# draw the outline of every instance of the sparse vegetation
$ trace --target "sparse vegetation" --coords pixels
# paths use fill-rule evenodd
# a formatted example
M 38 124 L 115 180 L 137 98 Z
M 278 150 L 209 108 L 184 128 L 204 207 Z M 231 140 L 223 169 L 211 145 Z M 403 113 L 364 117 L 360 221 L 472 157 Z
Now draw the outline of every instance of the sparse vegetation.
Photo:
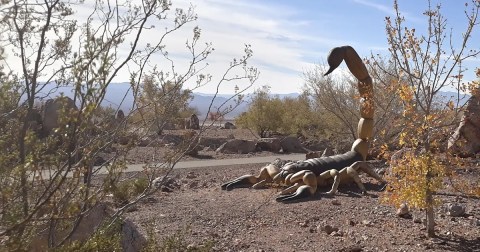
M 435 99 L 439 91 L 446 87 L 457 88 L 458 92 L 464 90 L 462 61 L 480 54 L 477 50 L 469 47 L 472 30 L 478 29 L 478 16 L 480 5 L 479 1 L 472 1 L 466 15 L 466 22 L 467 26 L 459 45 L 454 45 L 452 40 L 448 40 L 452 31 L 447 28 L 447 22 L 442 14 L 440 5 L 430 7 L 424 13 L 427 23 L 428 29 L 426 34 L 418 35 L 414 28 L 409 28 L 404 24 L 405 20 L 399 9 L 398 2 L 394 1 L 395 16 L 386 18 L 386 28 L 392 64 L 396 66 L 393 72 L 384 69 L 387 74 L 394 77 L 398 86 L 398 93 L 402 101 L 402 128 L 399 139 L 399 146 L 411 149 L 403 161 L 392 163 L 392 174 L 389 185 L 391 193 L 385 195 L 396 205 L 406 201 L 413 207 L 425 209 L 427 220 L 427 233 L 429 237 L 435 236 L 435 228 L 434 209 L 436 202 L 434 194 L 445 185 L 442 181 L 450 172 L 451 167 L 445 165 L 453 159 L 447 155 L 437 155 L 442 151 L 441 147 L 444 142 L 444 136 L 449 134 L 458 117 L 447 115 L 452 111 L 460 111 L 458 105 L 451 101 L 439 105 Z
M 149 135 L 149 128 L 159 132 L 173 117 L 195 112 L 186 106 L 191 92 L 184 87 L 185 82 L 192 80 L 195 89 L 211 81 L 211 77 L 201 72 L 209 65 L 204 62 L 214 49 L 210 43 L 199 45 L 201 30 L 194 26 L 192 38 L 186 38 L 185 49 L 190 58 L 189 65 L 183 73 L 175 69 L 175 61 L 169 57 L 165 41 L 169 36 L 197 19 L 193 7 L 173 8 L 171 1 L 104 1 L 88 2 L 48 0 L 40 2 L 23 1 L 1 1 L 0 6 L 1 52 L 8 51 L 8 55 L 1 55 L 0 94 L 0 166 L 0 242 L 3 249 L 10 250 L 29 249 L 34 238 L 40 235 L 47 235 L 41 247 L 53 249 L 65 246 L 89 211 L 101 202 L 108 201 L 106 189 L 111 191 L 119 205 L 105 221 L 108 227 L 133 205 L 155 191 L 151 181 L 165 171 L 159 168 L 172 169 L 191 144 L 174 150 L 173 158 L 158 166 L 145 166 L 146 180 L 122 182 L 125 156 L 135 143 Z M 99 110 L 108 88 L 119 73 L 130 73 L 130 85 L 135 103 L 122 119 L 113 118 L 118 109 Z M 247 64 L 253 53 L 247 44 L 243 56 L 232 60 L 216 85 L 229 81 L 247 81 L 246 90 L 255 82 L 258 72 Z M 47 134 L 41 134 L 46 121 L 35 124 L 38 113 L 36 103 L 43 100 L 44 104 L 56 104 L 52 112 L 57 126 Z M 83 238 L 89 240 L 86 250 L 102 250 L 110 245 L 107 241 L 86 232 Z M 70 88 L 73 93 L 50 103 L 45 99 L 52 98 L 54 91 L 62 87 Z M 75 13 L 78 4 L 88 6 L 85 20 L 76 20 Z M 133 114 L 148 111 L 152 108 L 154 120 L 132 118 Z M 98 167 L 94 167 L 95 161 L 100 153 L 110 153 L 110 157 Z M 155 36 L 146 35 L 146 29 L 151 33 L 153 19 L 157 27 Z M 170 63 L 161 66 L 152 55 Z M 241 96 L 242 90 L 237 90 L 235 97 Z
M 250 129 L 254 131 L 261 137 L 266 137 L 273 132 L 279 132 L 283 134 L 310 134 L 314 135 L 322 128 L 318 126 L 319 122 L 318 118 L 312 108 L 311 103 L 307 94 L 303 94 L 296 98 L 290 98 L 288 97 L 281 99 L 277 96 L 274 97 L 270 94 L 269 87 L 265 86 L 263 88 L 256 90 L 252 98 L 248 111 L 239 116 L 235 121 L 238 126 Z

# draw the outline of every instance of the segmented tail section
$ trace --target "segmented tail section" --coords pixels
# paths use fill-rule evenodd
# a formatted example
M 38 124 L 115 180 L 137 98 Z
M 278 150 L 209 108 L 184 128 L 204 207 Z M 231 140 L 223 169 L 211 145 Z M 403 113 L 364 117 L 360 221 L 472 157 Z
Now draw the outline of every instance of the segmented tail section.
M 344 60 L 349 70 L 359 81 L 357 87 L 361 98 L 360 109 L 361 119 L 359 120 L 357 132 L 358 137 L 354 142 L 351 150 L 360 153 L 365 161 L 368 153 L 369 142 L 373 136 L 374 120 L 373 122 L 374 111 L 373 88 L 372 78 L 369 75 L 366 67 L 362 60 L 355 50 L 350 46 L 334 47 L 330 52 L 327 61 L 330 68 L 325 75 L 327 75 L 334 71 Z

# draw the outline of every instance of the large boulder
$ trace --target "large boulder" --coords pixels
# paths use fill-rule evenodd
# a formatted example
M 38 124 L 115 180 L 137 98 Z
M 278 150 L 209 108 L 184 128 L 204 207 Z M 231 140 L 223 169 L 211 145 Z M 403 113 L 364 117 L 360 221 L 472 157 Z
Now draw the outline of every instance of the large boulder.
M 73 100 L 68 97 L 63 96 L 47 100 L 44 106 L 43 111 L 43 131 L 46 135 L 50 135 L 54 130 L 54 129 L 59 127 L 59 117 L 63 112 L 65 116 L 66 115 L 71 115 L 71 111 L 79 111 L 75 104 Z
M 118 123 L 122 123 L 125 119 L 125 115 L 123 111 L 123 110 L 120 109 L 116 112 L 115 117 L 115 122 Z
M 292 153 L 307 153 L 310 151 L 303 147 L 300 141 L 297 137 L 293 136 L 288 136 L 280 140 L 281 145 L 283 152 Z
M 256 148 L 257 150 L 274 152 L 277 153 L 282 149 L 282 146 L 279 139 L 277 138 L 260 138 L 256 144 Z
M 40 109 L 35 108 L 33 109 L 32 109 L 31 113 L 27 115 L 28 121 L 28 128 L 35 132 L 41 136 L 43 135 L 42 129 L 43 127 L 43 122 L 42 118 L 41 111 Z
M 192 129 L 196 130 L 200 129 L 199 122 L 199 120 L 196 114 L 192 114 L 190 117 L 185 119 L 185 129 Z
M 108 223 L 115 211 L 109 206 L 100 202 L 92 208 L 80 221 L 76 229 L 67 241 L 70 242 L 76 241 L 83 242 L 90 238 L 95 231 L 103 225 Z M 119 219 L 121 238 L 120 242 L 121 242 L 122 251 L 140 251 L 146 242 L 146 238 L 137 230 L 137 226 L 131 221 L 127 219 L 125 220 Z M 43 232 L 35 237 L 27 251 L 48 251 L 48 227 L 44 229 L 47 231 Z M 59 240 L 67 234 L 70 230 L 66 227 L 65 230 L 60 230 L 55 233 L 55 237 Z
M 245 154 L 250 153 L 255 151 L 256 147 L 256 143 L 255 141 L 245 140 L 235 139 L 231 139 L 225 143 L 220 146 L 216 151 L 217 152 L 223 153 L 238 154 Z
M 236 129 L 236 127 L 233 123 L 229 122 L 227 122 L 225 123 L 223 128 L 226 129 Z
M 480 88 L 470 97 L 467 104 L 466 109 L 461 122 L 456 130 L 448 142 L 448 150 L 453 153 L 462 156 L 473 156 L 478 153 L 480 153 Z

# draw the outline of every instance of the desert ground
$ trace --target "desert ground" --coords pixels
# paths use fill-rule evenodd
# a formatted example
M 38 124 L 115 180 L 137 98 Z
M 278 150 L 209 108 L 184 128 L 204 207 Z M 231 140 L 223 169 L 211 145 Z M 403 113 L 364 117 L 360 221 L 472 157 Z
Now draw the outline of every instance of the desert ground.
M 241 188 L 230 191 L 221 190 L 220 184 L 245 174 L 257 174 L 263 164 L 253 164 L 181 169 L 174 169 L 170 175 L 171 179 L 167 189 L 159 191 L 144 200 L 125 216 L 137 226 L 140 233 L 156 240 L 160 245 L 173 237 L 187 249 L 193 251 L 204 246 L 210 251 L 480 251 L 480 198 L 466 197 L 448 188 L 435 196 L 443 201 L 436 209 L 436 232 L 439 237 L 431 239 L 426 237 L 424 212 L 412 209 L 410 217 L 404 218 L 396 216 L 396 208 L 382 203 L 381 186 L 371 178 L 362 175 L 362 180 L 365 184 L 369 195 L 361 195 L 359 189 L 354 185 L 341 187 L 339 192 L 333 197 L 327 197 L 324 193 L 330 188 L 322 188 L 312 197 L 304 201 L 286 204 L 274 201 L 281 188 L 269 188 L 257 190 L 246 188 Z M 195 157 L 186 156 L 184 160 L 237 158 L 262 155 L 270 156 L 275 154 L 268 152 L 258 152 L 247 154 L 223 154 L 215 153 L 214 148 L 205 148 Z M 252 139 L 256 136 L 248 130 L 230 129 L 217 129 L 207 132 L 206 136 L 222 140 L 233 137 L 239 139 Z M 150 161 L 162 152 L 162 148 L 158 148 L 154 154 L 152 147 L 138 147 L 129 153 L 128 163 L 140 163 Z M 476 181 L 480 178 L 479 159 L 468 159 L 470 166 L 458 172 Z M 451 216 L 448 210 L 449 203 L 465 207 L 465 213 L 460 216 Z M 377 170 L 387 167 L 384 161 L 373 160 L 372 164 Z M 166 134 L 182 134 L 171 131 Z

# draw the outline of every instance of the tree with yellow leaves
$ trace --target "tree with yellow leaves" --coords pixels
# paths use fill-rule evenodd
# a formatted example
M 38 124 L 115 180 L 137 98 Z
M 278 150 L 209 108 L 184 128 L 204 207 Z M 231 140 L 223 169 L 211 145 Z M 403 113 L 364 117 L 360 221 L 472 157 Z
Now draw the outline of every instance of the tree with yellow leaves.
M 404 202 L 413 207 L 421 209 L 425 209 L 427 221 L 427 233 L 429 237 L 435 236 L 434 208 L 437 202 L 433 195 L 443 186 L 443 179 L 450 173 L 443 156 L 438 154 L 443 148 L 445 137 L 458 118 L 455 113 L 462 110 L 455 102 L 439 103 L 437 97 L 440 91 L 447 87 L 455 88 L 460 91 L 463 86 L 463 77 L 466 70 L 463 66 L 462 62 L 479 54 L 478 48 L 470 47 L 469 42 L 473 31 L 478 25 L 478 15 L 480 8 L 480 2 L 476 1 L 467 4 L 466 19 L 466 29 L 459 40 L 451 39 L 453 35 L 447 28 L 447 22 L 441 12 L 441 5 L 432 7 L 430 1 L 428 10 L 424 12 L 427 22 L 427 29 L 425 34 L 418 34 L 414 28 L 408 28 L 405 24 L 405 19 L 400 12 L 398 2 L 394 1 L 395 17 L 386 17 L 386 29 L 392 63 L 396 66 L 394 71 L 388 73 L 396 78 L 395 84 L 399 84 L 398 92 L 403 102 L 403 113 L 398 122 L 403 124 L 403 128 L 399 138 L 399 145 L 407 150 L 404 157 L 392 164 L 391 170 L 388 178 L 389 184 L 389 189 L 384 198 L 386 202 L 398 205 Z

